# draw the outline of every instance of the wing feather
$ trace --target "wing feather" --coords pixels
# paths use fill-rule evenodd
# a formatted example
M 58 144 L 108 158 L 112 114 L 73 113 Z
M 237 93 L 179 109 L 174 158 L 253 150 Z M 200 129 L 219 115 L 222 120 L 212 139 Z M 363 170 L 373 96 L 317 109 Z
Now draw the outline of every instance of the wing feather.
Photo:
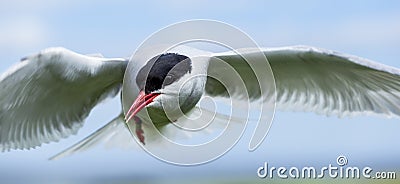
M 271 48 L 265 48 L 261 50 L 268 60 L 275 78 L 276 88 L 276 100 L 278 109 L 302 111 L 311 111 L 319 114 L 345 116 L 350 116 L 362 114 L 377 114 L 390 117 L 395 116 L 400 117 L 400 71 L 399 69 L 388 66 L 362 58 L 328 50 L 305 46 L 293 46 L 295 47 Z M 236 69 L 245 82 L 251 97 L 260 98 L 269 94 L 261 94 L 255 78 L 251 76 L 251 69 L 242 57 L 234 52 L 216 53 L 214 57 L 223 60 Z M 206 86 L 206 90 L 210 95 L 219 96 L 226 96 L 226 90 L 212 80 L 208 80 Z M 211 60 L 208 72 L 212 74 L 215 73 L 221 73 L 221 69 Z M 250 57 L 256 53 L 257 49 L 248 49 L 244 52 L 244 56 Z M 255 60 L 253 64 L 256 66 L 264 60 Z
M 118 147 L 127 149 L 131 147 L 135 147 L 134 145 L 135 143 L 127 128 L 125 122 L 122 112 L 120 115 L 112 120 L 104 126 L 82 140 L 54 156 L 49 159 L 51 160 L 55 160 L 72 155 L 73 154 L 85 151 L 94 147 L 101 144 L 110 144 L 110 148 L 111 147 L 119 146 Z M 128 140 L 132 139 L 131 141 Z
M 125 68 L 127 63 L 125 59 L 108 59 L 81 55 L 63 48 L 50 48 L 43 51 L 36 55 L 28 57 L 4 73 L 0 78 L 0 151 L 6 151 L 13 149 L 26 149 L 33 148 L 42 144 L 52 142 L 76 133 L 91 110 L 96 104 L 109 96 L 115 96 L 119 91 Z

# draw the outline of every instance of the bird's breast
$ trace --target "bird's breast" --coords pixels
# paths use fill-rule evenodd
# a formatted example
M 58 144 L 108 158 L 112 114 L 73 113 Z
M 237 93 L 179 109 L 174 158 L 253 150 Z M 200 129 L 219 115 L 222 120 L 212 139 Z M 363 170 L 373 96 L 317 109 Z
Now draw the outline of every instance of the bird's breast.
M 191 111 L 194 108 L 201 98 L 204 90 L 204 79 L 197 78 L 193 78 L 190 82 L 184 83 L 179 86 L 170 86 L 166 93 L 159 96 L 160 98 L 155 101 L 156 104 L 146 107 L 143 111 L 137 115 L 142 118 L 142 117 L 153 123 L 156 127 L 165 125 L 175 121 Z

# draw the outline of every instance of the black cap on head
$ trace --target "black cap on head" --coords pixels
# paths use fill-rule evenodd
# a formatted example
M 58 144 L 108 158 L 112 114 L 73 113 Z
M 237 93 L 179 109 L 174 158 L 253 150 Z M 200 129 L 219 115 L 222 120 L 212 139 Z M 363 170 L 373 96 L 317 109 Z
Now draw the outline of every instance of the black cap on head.
M 191 60 L 186 56 L 174 53 L 168 53 L 160 55 L 154 57 L 147 62 L 145 66 L 142 67 L 138 73 L 136 78 L 136 82 L 140 90 L 144 90 L 146 94 L 148 94 L 154 91 L 162 88 L 165 86 L 169 85 L 178 80 L 184 75 L 191 72 L 192 68 L 191 64 Z

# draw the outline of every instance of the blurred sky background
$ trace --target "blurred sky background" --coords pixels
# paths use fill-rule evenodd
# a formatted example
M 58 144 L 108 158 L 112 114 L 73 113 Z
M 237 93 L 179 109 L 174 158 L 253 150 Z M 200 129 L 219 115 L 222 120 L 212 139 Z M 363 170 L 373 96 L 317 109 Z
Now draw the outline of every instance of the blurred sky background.
M 46 47 L 61 46 L 80 53 L 101 53 L 106 57 L 129 57 L 144 39 L 154 32 L 170 24 L 190 19 L 214 19 L 234 25 L 250 35 L 258 44 L 264 47 L 295 45 L 308 45 L 330 49 L 355 55 L 400 68 L 399 56 L 400 46 L 400 1 L 347 1 L 343 0 L 329 1 L 269 1 L 263 0 L 213 1 L 209 0 L 193 1 L 187 0 L 159 1 L 92 1 L 64 0 L 59 1 L 43 0 L 1 0 L 0 5 L 0 70 L 3 72 L 26 55 L 33 54 Z M 95 108 L 78 134 L 57 143 L 50 143 L 31 151 L 14 151 L 0 154 L 0 181 L 12 182 L 35 181 L 42 183 L 57 181 L 75 182 L 158 181 L 166 182 L 187 178 L 195 180 L 206 178 L 242 177 L 256 179 L 256 170 L 266 161 L 275 166 L 324 166 L 336 163 L 337 156 L 344 155 L 349 159 L 349 165 L 362 167 L 369 166 L 377 170 L 400 170 L 400 124 L 399 119 L 388 119 L 377 117 L 338 118 L 321 116 L 310 113 L 277 112 L 270 132 L 263 144 L 254 152 L 247 152 L 249 137 L 253 130 L 248 129 L 238 145 L 220 159 L 207 164 L 191 167 L 184 167 L 167 164 L 154 158 L 141 150 L 109 150 L 98 148 L 57 161 L 47 161 L 49 157 L 80 140 L 97 129 L 116 116 L 120 111 L 119 96 Z

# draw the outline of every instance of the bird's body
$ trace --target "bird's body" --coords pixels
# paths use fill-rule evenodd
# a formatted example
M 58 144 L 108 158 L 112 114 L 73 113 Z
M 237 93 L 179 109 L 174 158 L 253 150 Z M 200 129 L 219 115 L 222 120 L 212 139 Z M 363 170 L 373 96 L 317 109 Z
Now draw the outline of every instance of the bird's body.
M 276 101 L 278 109 L 285 109 L 309 111 L 330 115 L 346 116 L 368 114 L 375 114 L 396 117 L 400 116 L 400 70 L 360 58 L 311 47 L 300 46 L 268 49 L 252 49 L 240 50 L 241 56 L 236 52 L 212 53 L 186 47 L 178 47 L 167 54 L 140 58 L 131 58 L 130 67 L 127 60 L 119 58 L 110 59 L 86 56 L 61 48 L 48 49 L 35 56 L 28 57 L 0 77 L 0 101 L 2 105 L 0 111 L 0 150 L 5 151 L 12 149 L 29 149 L 49 142 L 58 140 L 76 132 L 93 107 L 108 96 L 116 95 L 122 83 L 124 90 L 130 90 L 122 96 L 123 113 L 97 132 L 72 147 L 60 156 L 72 153 L 95 143 L 111 139 L 119 131 L 126 131 L 125 122 L 137 125 L 136 134 L 143 143 L 151 140 L 148 126 L 154 124 L 159 130 L 172 123 L 179 123 L 180 119 L 194 110 L 201 97 L 205 95 L 224 98 L 229 96 L 239 100 L 246 96 L 253 102 L 264 103 L 269 100 Z M 264 70 L 266 62 L 261 56 L 267 57 L 275 79 L 260 78 L 256 70 Z M 227 68 L 233 68 L 237 76 L 243 81 L 237 81 L 231 72 L 226 72 Z M 225 79 L 228 85 L 224 86 L 216 78 Z M 222 64 L 217 61 L 222 59 L 226 64 Z M 241 82 L 244 88 L 238 89 Z M 247 64 L 245 58 L 250 58 Z

